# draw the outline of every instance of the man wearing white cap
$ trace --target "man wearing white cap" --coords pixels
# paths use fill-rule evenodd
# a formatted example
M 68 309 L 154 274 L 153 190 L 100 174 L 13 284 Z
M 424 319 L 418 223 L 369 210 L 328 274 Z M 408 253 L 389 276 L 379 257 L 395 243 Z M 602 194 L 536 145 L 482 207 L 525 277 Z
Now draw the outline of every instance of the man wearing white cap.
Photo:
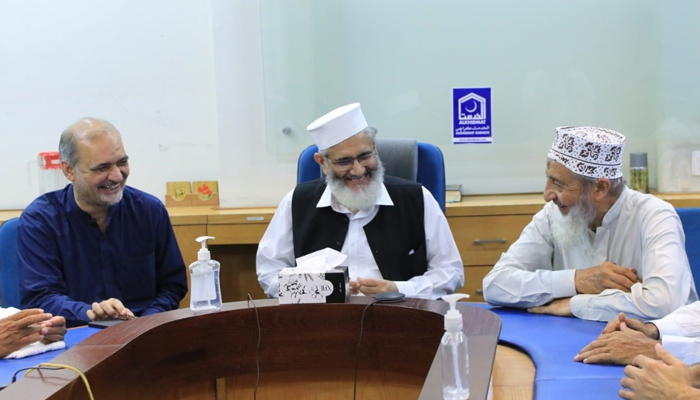
M 659 318 L 688 303 L 698 300 L 685 251 L 684 236 L 680 220 L 672 206 L 654 196 L 637 192 L 625 187 L 621 170 L 625 136 L 607 129 L 588 127 L 558 127 L 546 164 L 545 207 L 534 216 L 519 238 L 499 260 L 483 281 L 484 296 L 489 304 L 525 308 L 531 312 L 561 315 L 570 315 L 589 320 L 612 320 L 621 312 L 640 319 Z
M 307 128 L 320 150 L 313 156 L 327 177 L 298 185 L 283 199 L 259 245 L 256 261 L 259 282 L 269 297 L 278 297 L 278 272 L 285 267 L 294 267 L 296 258 L 329 247 L 349 256 L 346 261 L 349 268 L 351 290 L 356 294 L 372 295 L 381 292 L 400 292 L 410 297 L 435 298 L 453 292 L 464 284 L 463 264 L 443 212 L 429 191 L 417 183 L 384 175 L 384 169 L 375 148 L 376 129 L 368 125 L 357 102 L 332 111 L 310 124 Z

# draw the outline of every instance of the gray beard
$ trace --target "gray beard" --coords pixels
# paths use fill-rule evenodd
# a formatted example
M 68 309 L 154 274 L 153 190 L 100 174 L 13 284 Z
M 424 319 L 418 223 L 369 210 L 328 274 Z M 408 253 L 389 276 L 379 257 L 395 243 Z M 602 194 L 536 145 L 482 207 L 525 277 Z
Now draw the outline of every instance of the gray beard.
M 357 187 L 357 191 L 346 186 L 344 179 L 336 177 L 334 173 L 326 174 L 326 183 L 330 189 L 333 196 L 337 202 L 354 212 L 361 211 L 368 211 L 372 209 L 382 192 L 384 168 L 380 160 L 377 155 L 377 165 L 376 169 L 372 170 L 365 168 L 366 173 L 370 173 L 371 177 L 369 184 L 362 187 Z M 333 171 L 330 164 L 326 161 L 327 170 Z
M 595 218 L 597 212 L 586 195 L 583 195 L 574 207 L 570 208 L 566 216 L 560 214 L 551 221 L 551 230 L 555 244 L 562 249 L 582 248 L 588 255 L 592 250 L 592 245 L 589 239 L 590 225 Z

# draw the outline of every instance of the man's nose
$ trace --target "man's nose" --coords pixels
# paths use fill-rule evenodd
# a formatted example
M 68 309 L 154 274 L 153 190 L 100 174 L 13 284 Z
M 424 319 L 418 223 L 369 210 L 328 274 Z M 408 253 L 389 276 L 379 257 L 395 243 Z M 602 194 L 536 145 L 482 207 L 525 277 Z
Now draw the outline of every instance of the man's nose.
M 123 179 L 123 174 L 120 168 L 116 165 L 111 165 L 110 170 L 107 178 L 111 181 L 116 182 L 121 182 Z
M 543 193 L 543 197 L 546 202 L 552 201 L 552 200 L 556 199 L 556 195 L 550 185 L 548 181 L 545 185 L 544 191 Z
M 355 159 L 350 170 L 350 173 L 355 176 L 360 176 L 364 174 L 366 168 L 359 160 Z

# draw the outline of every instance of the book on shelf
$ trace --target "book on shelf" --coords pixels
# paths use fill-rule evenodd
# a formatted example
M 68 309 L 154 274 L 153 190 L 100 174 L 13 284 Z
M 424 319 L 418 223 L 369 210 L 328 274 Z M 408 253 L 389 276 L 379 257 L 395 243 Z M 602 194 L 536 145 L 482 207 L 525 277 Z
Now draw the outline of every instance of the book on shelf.
M 461 201 L 462 195 L 462 186 L 460 185 L 446 185 L 446 194 L 445 199 L 446 203 L 456 203 Z

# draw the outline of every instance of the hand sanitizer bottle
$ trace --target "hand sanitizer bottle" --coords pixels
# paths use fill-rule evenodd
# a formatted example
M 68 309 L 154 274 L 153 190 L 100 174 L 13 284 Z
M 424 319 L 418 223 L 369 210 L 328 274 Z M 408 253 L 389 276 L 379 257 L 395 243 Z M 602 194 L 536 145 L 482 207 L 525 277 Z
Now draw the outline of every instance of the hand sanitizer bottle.
M 211 259 L 210 252 L 207 247 L 207 240 L 216 238 L 208 236 L 197 237 L 196 241 L 202 244 L 202 248 L 198 251 L 198 260 L 189 266 L 191 277 L 190 307 L 192 311 L 196 312 L 219 311 L 222 304 L 219 278 L 220 268 L 220 262 Z
M 463 298 L 469 298 L 469 295 L 458 293 L 441 297 L 450 304 L 450 308 L 445 315 L 444 326 L 446 331 L 442 338 L 440 346 L 441 350 L 443 381 L 443 396 L 444 400 L 465 400 L 469 398 L 469 360 L 467 342 L 467 338 L 463 332 L 463 319 L 461 314 L 456 308 L 456 302 Z

